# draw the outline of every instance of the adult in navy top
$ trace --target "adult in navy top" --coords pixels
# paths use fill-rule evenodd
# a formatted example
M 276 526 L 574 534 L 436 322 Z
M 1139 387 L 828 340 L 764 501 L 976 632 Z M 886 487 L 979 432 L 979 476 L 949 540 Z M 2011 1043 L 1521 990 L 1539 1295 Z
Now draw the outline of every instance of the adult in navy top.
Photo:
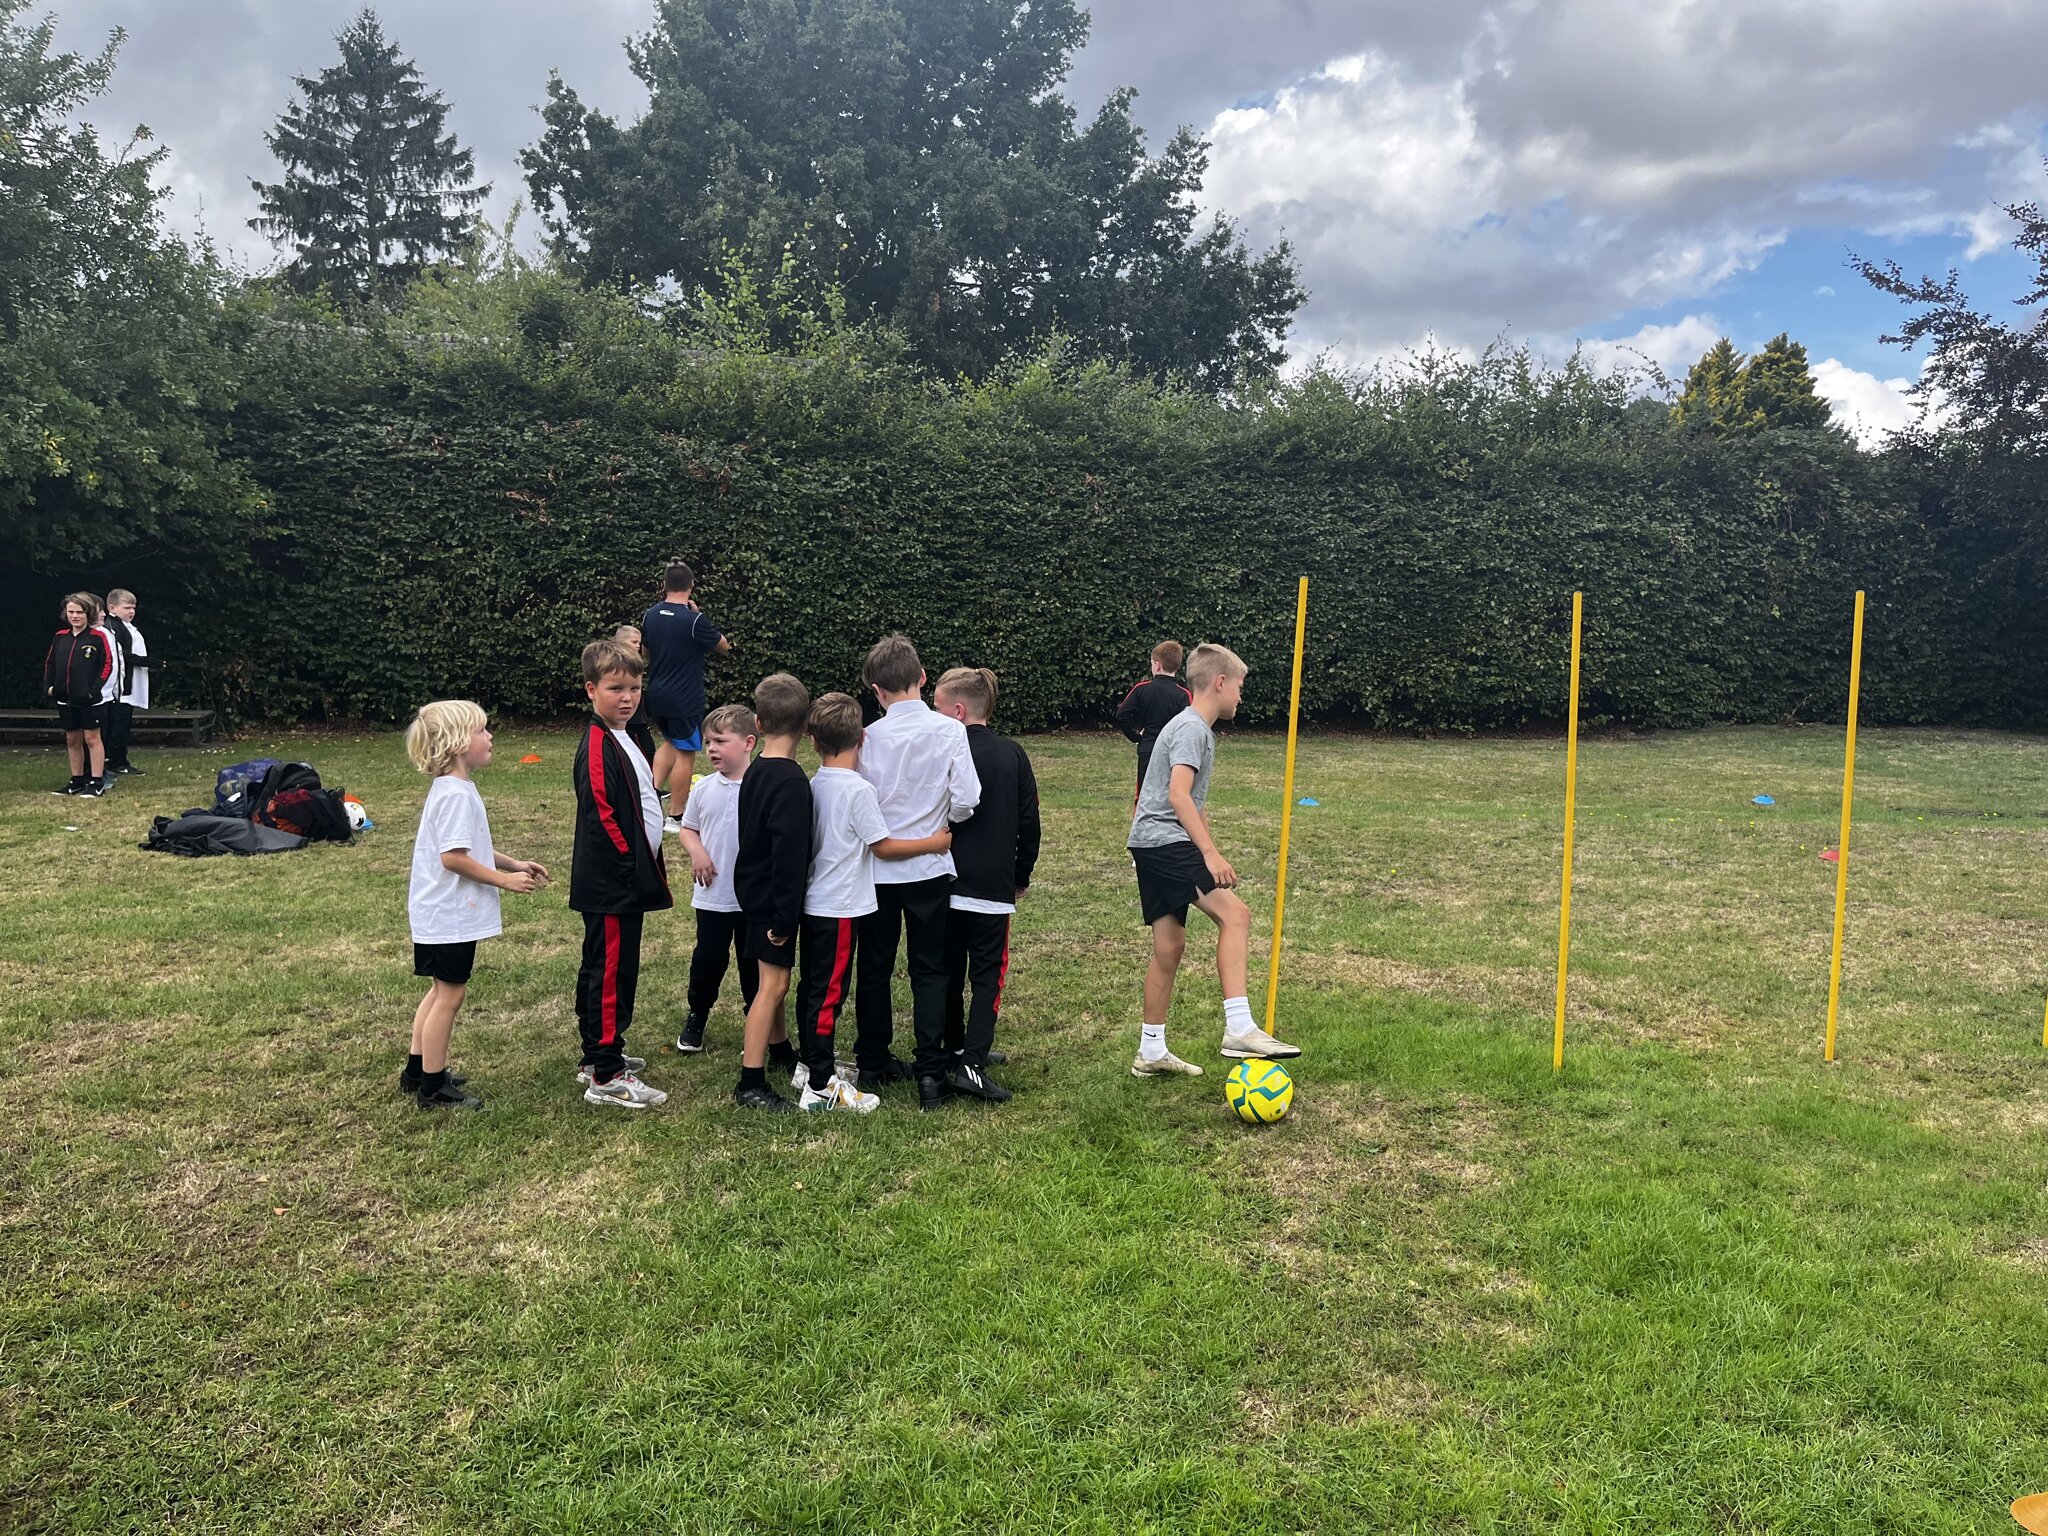
M 687 565 L 677 561 L 666 568 L 664 599 L 648 609 L 641 622 L 642 642 L 648 664 L 645 689 L 646 706 L 663 738 L 652 765 L 655 785 L 669 793 L 671 807 L 681 807 L 687 801 L 706 708 L 704 669 L 706 657 L 730 651 L 730 643 L 691 599 L 695 575 Z M 671 815 L 666 830 L 674 831 L 677 825 Z

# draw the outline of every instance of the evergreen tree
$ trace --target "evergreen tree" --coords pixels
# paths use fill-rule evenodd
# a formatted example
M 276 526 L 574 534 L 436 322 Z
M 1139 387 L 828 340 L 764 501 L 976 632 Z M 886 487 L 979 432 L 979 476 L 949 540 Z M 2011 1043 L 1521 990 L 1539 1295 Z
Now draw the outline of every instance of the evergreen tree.
M 1751 358 L 1742 375 L 1742 403 L 1767 427 L 1791 429 L 1822 429 L 1832 424 L 1831 406 L 1817 395 L 1804 346 L 1790 341 L 1788 333 L 1782 332 Z
M 263 213 L 249 225 L 295 253 L 283 275 L 302 292 L 323 290 L 342 300 L 368 298 L 419 273 L 433 257 L 459 252 L 470 230 L 471 212 L 489 194 L 489 186 L 473 187 L 473 156 L 444 130 L 448 107 L 438 92 L 427 92 L 416 68 L 385 35 L 374 11 L 365 8 L 337 38 L 342 61 L 314 78 L 296 78 L 304 102 L 293 100 L 266 140 L 286 171 L 280 183 L 250 183 L 261 196 Z
M 1746 358 L 1723 336 L 1688 371 L 1685 387 L 1672 412 L 1673 421 L 1723 435 L 1752 430 L 1763 423 L 1760 415 L 1747 403 L 1745 387 Z

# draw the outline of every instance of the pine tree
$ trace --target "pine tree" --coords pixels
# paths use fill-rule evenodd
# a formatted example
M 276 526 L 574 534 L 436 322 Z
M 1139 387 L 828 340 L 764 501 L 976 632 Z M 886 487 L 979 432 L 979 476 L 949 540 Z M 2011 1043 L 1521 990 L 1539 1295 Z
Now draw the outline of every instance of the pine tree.
M 489 194 L 490 186 L 473 187 L 473 155 L 444 130 L 448 107 L 438 92 L 428 92 L 415 67 L 386 36 L 374 11 L 365 8 L 337 38 L 343 61 L 314 78 L 296 77 L 303 101 L 293 100 L 266 140 L 286 172 L 278 184 L 251 180 L 264 210 L 249 226 L 295 253 L 283 276 L 302 291 L 324 290 L 343 301 L 366 299 L 415 275 L 435 256 L 459 251 L 468 235 L 471 211 Z
M 1770 428 L 1813 429 L 1829 427 L 1832 417 L 1830 405 L 1818 396 L 1809 368 L 1807 350 L 1782 332 L 1750 359 L 1742 378 L 1743 405 L 1761 417 L 1761 424 Z
M 1688 372 L 1685 387 L 1671 414 L 1675 422 L 1708 430 L 1720 435 L 1751 430 L 1762 424 L 1761 417 L 1745 400 L 1745 357 L 1735 349 L 1727 336 L 1719 339 Z

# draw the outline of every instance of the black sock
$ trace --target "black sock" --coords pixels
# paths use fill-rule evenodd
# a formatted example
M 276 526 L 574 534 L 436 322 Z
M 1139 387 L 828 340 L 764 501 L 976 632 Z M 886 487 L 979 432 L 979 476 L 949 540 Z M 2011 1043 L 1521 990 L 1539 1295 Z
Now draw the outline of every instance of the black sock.
M 445 1087 L 447 1073 L 444 1069 L 440 1071 L 421 1073 L 419 1091 L 422 1097 L 431 1097 Z
M 768 1050 L 769 1061 L 778 1068 L 786 1070 L 793 1067 L 799 1059 L 798 1052 L 788 1040 L 770 1043 Z
M 417 1079 L 423 1074 L 423 1057 L 418 1053 L 410 1053 L 407 1058 L 404 1074 L 407 1078 Z
M 739 1087 L 741 1090 L 766 1088 L 765 1067 L 749 1067 L 742 1065 Z

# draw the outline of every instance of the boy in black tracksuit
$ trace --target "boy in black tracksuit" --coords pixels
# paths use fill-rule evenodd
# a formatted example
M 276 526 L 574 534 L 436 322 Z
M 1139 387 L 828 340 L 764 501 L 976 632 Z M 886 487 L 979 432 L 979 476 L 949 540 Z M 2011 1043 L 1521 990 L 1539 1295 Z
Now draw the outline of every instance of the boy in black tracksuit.
M 947 911 L 947 996 L 946 1043 L 956 1063 L 949 1079 L 956 1092 L 1000 1103 L 1012 1095 L 986 1076 L 990 1063 L 1004 1059 L 991 1049 L 1008 969 L 1010 925 L 1018 899 L 1029 885 L 1041 843 L 1039 796 L 1029 758 L 1019 744 L 995 733 L 988 724 L 995 700 L 995 675 L 987 669 L 954 668 L 941 677 L 934 694 L 935 711 L 963 722 L 982 796 L 971 817 L 954 825 L 952 851 L 956 871 Z M 971 987 L 971 1002 L 963 1003 L 963 987 Z
M 636 1078 L 645 1060 L 626 1055 L 622 1046 L 634 1012 L 643 914 L 673 906 L 661 849 L 662 815 L 654 790 L 651 767 L 624 731 L 639 701 L 644 664 L 636 652 L 609 639 L 585 646 L 581 669 L 594 714 L 579 743 L 571 770 L 577 806 L 568 906 L 584 916 L 585 936 L 575 1002 L 584 1058 L 578 1076 L 587 1102 L 634 1110 L 658 1106 L 667 1096 Z
M 761 751 L 742 779 L 737 808 L 739 842 L 734 864 L 734 886 L 745 920 L 743 955 L 757 964 L 758 985 L 746 1017 L 740 1078 L 732 1098 L 740 1108 L 792 1112 L 797 1107 L 777 1093 L 765 1080 L 771 1039 L 782 1019 L 803 920 L 812 838 L 812 795 L 810 782 L 793 755 L 810 716 L 811 700 L 805 685 L 787 672 L 765 677 L 754 692 L 754 710 L 760 730 Z
M 58 630 L 46 654 L 43 677 L 45 693 L 56 706 L 69 757 L 70 777 L 66 787 L 50 793 L 69 796 L 101 796 L 108 789 L 102 734 L 105 692 L 115 666 L 113 642 L 99 623 L 102 611 L 96 598 L 81 591 L 65 598 L 61 611 L 65 626 Z
M 1175 641 L 1165 641 L 1154 647 L 1151 656 L 1152 675 L 1133 688 L 1116 710 L 1116 723 L 1129 740 L 1137 744 L 1137 786 L 1142 787 L 1158 730 L 1189 706 L 1191 694 L 1175 677 L 1184 657 L 1183 647 Z

